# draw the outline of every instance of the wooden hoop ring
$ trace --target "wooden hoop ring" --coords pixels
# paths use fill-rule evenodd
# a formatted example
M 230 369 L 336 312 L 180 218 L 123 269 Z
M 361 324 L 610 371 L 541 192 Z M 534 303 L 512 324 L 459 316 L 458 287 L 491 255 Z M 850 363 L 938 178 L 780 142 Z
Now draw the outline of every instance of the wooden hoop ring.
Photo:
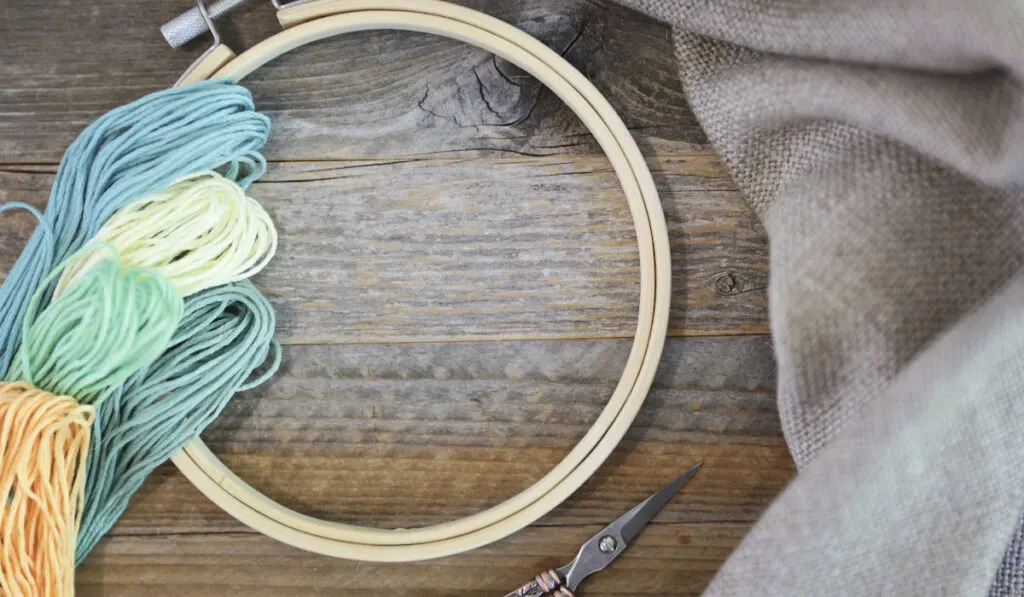
M 212 78 L 239 80 L 283 53 L 317 40 L 360 30 L 395 29 L 431 33 L 466 42 L 508 59 L 541 81 L 574 111 L 598 141 L 619 178 L 634 221 L 641 264 L 640 305 L 636 335 L 622 378 L 594 425 L 568 455 L 547 475 L 508 501 L 460 520 L 421 528 L 388 530 L 323 521 L 287 509 L 252 488 L 228 469 L 199 439 L 193 442 L 172 458 L 175 464 L 188 479 L 211 500 L 240 521 L 273 538 L 299 548 L 334 557 L 377 562 L 416 561 L 452 555 L 501 540 L 537 520 L 565 500 L 594 473 L 619 443 L 642 405 L 654 377 L 666 337 L 671 295 L 670 248 L 666 224 L 653 179 L 633 138 L 610 104 L 582 74 L 541 42 L 510 25 L 479 12 L 437 0 L 317 0 L 283 8 L 277 16 L 286 29 L 237 57 L 223 45 L 209 53 L 182 84 Z

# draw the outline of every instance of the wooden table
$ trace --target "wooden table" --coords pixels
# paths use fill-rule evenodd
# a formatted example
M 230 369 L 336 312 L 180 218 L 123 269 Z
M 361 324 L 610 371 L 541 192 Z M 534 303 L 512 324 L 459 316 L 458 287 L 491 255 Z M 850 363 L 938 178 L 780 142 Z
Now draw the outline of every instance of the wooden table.
M 385 32 L 353 35 L 289 54 L 246 82 L 274 123 L 269 172 L 251 192 L 267 206 L 282 232 L 281 254 L 257 282 L 277 307 L 286 362 L 272 383 L 238 398 L 204 437 L 239 474 L 276 500 L 315 516 L 382 526 L 410 526 L 450 520 L 495 504 L 536 480 L 561 458 L 594 420 L 620 374 L 634 330 L 638 298 L 637 256 L 632 226 L 615 177 L 590 135 L 556 98 L 515 67 L 471 47 L 424 35 Z M 675 283 L 670 338 L 657 381 L 638 420 L 614 456 L 572 499 L 530 528 L 495 545 L 456 557 L 410 565 L 365 564 L 309 555 L 256 534 L 215 508 L 168 464 L 156 471 L 112 533 L 78 571 L 79 595 L 243 596 L 318 595 L 502 595 L 542 569 L 569 560 L 583 539 L 700 459 L 706 467 L 620 561 L 584 585 L 584 595 L 697 595 L 794 470 L 781 434 L 774 398 L 774 371 L 766 310 L 767 255 L 765 235 L 685 105 L 667 27 L 603 0 L 474 0 L 468 4 L 511 22 L 559 50 L 605 93 L 630 127 L 654 171 L 672 234 Z M 0 21 L 0 201 L 22 200 L 43 207 L 61 153 L 81 129 L 101 112 L 172 83 L 202 46 L 178 53 L 166 47 L 156 27 L 190 5 L 178 0 L 41 0 L 3 3 Z M 226 41 L 238 51 L 277 31 L 270 6 L 255 1 L 224 25 Z M 7 272 L 35 223 L 26 215 L 0 217 L 0 272 Z

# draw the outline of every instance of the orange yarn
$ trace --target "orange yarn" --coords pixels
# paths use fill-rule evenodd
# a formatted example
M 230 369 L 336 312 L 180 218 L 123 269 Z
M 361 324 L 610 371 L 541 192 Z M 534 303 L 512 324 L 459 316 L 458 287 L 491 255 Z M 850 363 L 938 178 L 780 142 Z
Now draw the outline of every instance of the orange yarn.
M 74 551 L 81 515 L 85 484 L 85 467 L 91 427 L 95 414 L 93 407 L 81 404 L 69 396 L 57 396 L 24 382 L 0 382 L 0 594 L 4 597 L 70 596 L 74 594 Z

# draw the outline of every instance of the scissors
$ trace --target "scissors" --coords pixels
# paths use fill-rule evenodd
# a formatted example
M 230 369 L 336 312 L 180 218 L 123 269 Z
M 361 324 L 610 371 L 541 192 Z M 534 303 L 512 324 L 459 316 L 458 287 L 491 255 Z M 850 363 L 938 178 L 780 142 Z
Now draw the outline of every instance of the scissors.
M 698 463 L 679 478 L 644 500 L 585 542 L 574 560 L 560 568 L 543 572 L 530 582 L 504 597 L 574 597 L 574 591 L 585 578 L 605 568 L 626 550 L 628 546 L 653 518 L 690 479 L 700 468 L 703 463 Z

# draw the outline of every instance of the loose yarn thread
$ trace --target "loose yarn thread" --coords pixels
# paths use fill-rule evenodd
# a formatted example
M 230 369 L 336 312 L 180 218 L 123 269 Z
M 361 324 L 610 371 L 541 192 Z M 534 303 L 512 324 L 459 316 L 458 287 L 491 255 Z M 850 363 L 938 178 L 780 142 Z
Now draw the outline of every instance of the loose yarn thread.
M 89 457 L 84 512 L 77 543 L 76 563 L 80 563 L 125 510 L 131 497 L 154 469 L 196 437 L 217 417 L 235 393 L 260 385 L 277 371 L 282 353 L 273 338 L 275 323 L 274 311 L 264 296 L 248 280 L 207 290 L 186 299 L 185 314 L 168 350 L 149 367 L 137 373 L 98 409 L 93 442 Z M 262 375 L 249 380 L 254 371 L 266 361 L 272 348 L 275 352 Z
M 0 206 L 0 212 L 14 208 L 27 209 L 41 221 L 0 290 L 0 375 L 10 381 L 0 383 L 0 499 L 7 498 L 0 512 L 0 593 L 6 597 L 71 594 L 79 523 L 83 539 L 77 551 L 80 560 L 115 521 L 148 472 L 200 433 L 236 392 L 263 382 L 279 367 L 280 350 L 273 338 L 274 316 L 268 302 L 250 283 L 241 281 L 262 269 L 276 252 L 277 234 L 267 213 L 243 191 L 265 170 L 266 163 L 259 151 L 269 133 L 269 119 L 255 112 L 250 92 L 230 82 L 216 81 L 155 93 L 106 114 L 87 128 L 64 155 L 45 214 L 21 202 Z M 274 356 L 264 373 L 247 382 L 275 347 Z M 211 169 L 226 165 L 223 177 Z
M 63 270 L 54 269 L 30 299 L 23 331 L 24 341 L 8 377 L 0 386 L 0 497 L 7 501 L 0 512 L 0 587 L 6 597 L 73 594 L 74 549 L 82 511 L 86 462 L 95 405 L 100 403 L 137 369 L 150 365 L 165 347 L 181 318 L 183 303 L 168 281 L 146 270 L 122 271 L 115 252 L 112 259 L 105 260 L 87 272 L 70 290 L 37 314 L 39 304 L 49 282 Z M 108 245 L 88 246 L 70 259 L 95 250 L 113 251 Z
M 265 361 L 273 339 L 275 319 L 268 301 L 250 284 L 229 284 L 260 272 L 276 252 L 277 232 L 270 218 L 256 201 L 246 196 L 241 187 L 213 171 L 188 176 L 165 189 L 122 208 L 100 229 L 96 240 L 110 243 L 118 252 L 123 267 L 144 265 L 168 278 L 183 295 L 203 290 L 191 301 L 167 352 L 153 366 L 136 374 L 112 399 L 110 406 L 101 408 L 89 461 L 86 505 L 77 553 L 80 562 L 125 509 L 129 500 L 149 473 L 199 434 L 243 385 L 250 373 Z M 55 297 L 78 284 L 75 280 L 108 256 L 93 254 L 71 262 L 57 286 Z M 280 351 L 268 371 L 276 371 Z
M 41 595 L 73 595 L 73 569 L 67 565 L 73 558 L 85 477 L 84 470 L 94 409 L 67 396 L 56 396 L 23 382 L 2 382 L 0 386 L 0 499 L 5 500 L 0 511 L 0 591 L 6 597 L 35 597 Z
M 79 402 L 98 405 L 134 372 L 152 363 L 166 348 L 181 319 L 184 301 L 167 279 L 150 269 L 122 270 L 118 254 L 109 244 L 88 245 L 67 261 L 72 263 L 94 252 L 106 252 L 106 258 L 101 260 L 64 293 L 36 315 L 47 284 L 63 270 L 54 270 L 31 299 L 23 326 L 23 343 L 6 378 L 10 381 L 24 381 L 56 394 L 74 396 Z
M 210 171 L 186 176 L 168 187 L 121 208 L 100 228 L 94 240 L 108 243 L 114 247 L 126 269 L 143 267 L 153 269 L 169 280 L 184 297 L 202 290 L 248 278 L 262 270 L 274 256 L 277 246 L 277 232 L 270 217 L 258 202 L 247 196 L 240 185 L 215 172 Z M 65 270 L 55 290 L 58 295 L 103 255 L 94 254 L 74 262 Z
M 33 293 L 54 266 L 81 248 L 120 207 L 165 187 L 185 175 L 228 165 L 227 176 L 246 188 L 265 171 L 266 161 L 258 151 L 266 142 L 270 125 L 268 117 L 256 113 L 251 94 L 244 88 L 222 79 L 154 93 L 108 112 L 90 125 L 71 145 L 61 161 L 41 225 L 34 233 L 0 289 L 0 375 L 7 371 L 19 343 L 22 323 Z

